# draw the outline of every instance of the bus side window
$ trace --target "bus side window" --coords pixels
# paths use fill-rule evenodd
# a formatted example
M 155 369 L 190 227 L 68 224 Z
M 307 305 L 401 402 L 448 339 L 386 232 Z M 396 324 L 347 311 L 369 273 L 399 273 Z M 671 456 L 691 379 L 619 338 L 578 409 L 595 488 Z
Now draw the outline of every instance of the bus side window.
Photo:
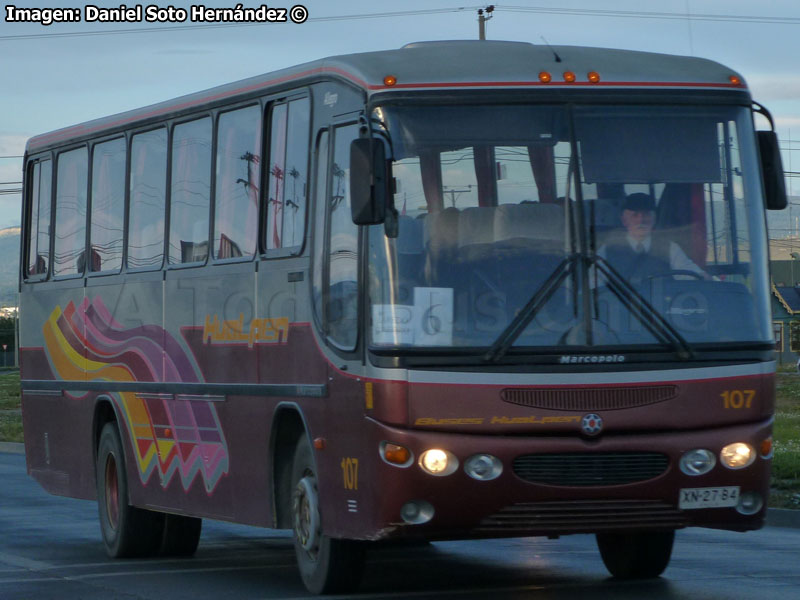
M 83 147 L 62 153 L 58 156 L 56 192 L 55 235 L 53 270 L 55 276 L 72 276 L 82 272 L 86 239 L 86 226 L 88 183 L 88 155 L 87 148 Z
M 353 350 L 356 345 L 358 330 L 357 308 L 358 268 L 358 228 L 352 221 L 349 190 L 350 144 L 358 135 L 358 125 L 349 125 L 335 129 L 333 162 L 331 170 L 328 211 L 329 215 L 328 251 L 329 271 L 327 313 L 327 329 L 329 338 L 337 345 L 346 350 Z
M 302 246 L 305 227 L 308 169 L 309 132 L 310 122 L 310 100 L 306 97 L 285 103 L 275 104 L 272 109 L 271 116 L 268 179 L 266 198 L 267 208 L 267 224 L 265 230 L 265 248 L 269 250 L 283 248 L 292 248 L 299 251 Z
M 27 238 L 27 259 L 26 272 L 28 276 L 44 275 L 48 272 L 49 254 L 52 177 L 52 163 L 49 159 L 35 162 L 30 170 L 28 187 L 30 191 L 29 200 L 29 216 Z
M 208 255 L 209 215 L 210 207 L 210 187 L 212 155 L 211 151 L 212 141 L 211 119 L 207 117 L 174 126 L 172 142 L 170 213 L 169 263 L 184 263 L 205 262 Z
M 253 256 L 257 239 L 259 191 L 260 187 L 261 138 L 260 107 L 255 105 L 221 114 L 218 121 L 217 138 L 215 198 L 215 221 L 213 250 L 215 259 L 224 259 Z
M 132 139 L 130 165 L 130 205 L 129 212 L 127 265 L 133 269 L 160 269 L 163 262 L 164 227 L 167 161 L 167 130 L 162 128 L 134 135 Z
M 122 251 L 125 185 L 126 147 L 124 137 L 95 145 L 93 152 L 92 187 L 90 231 L 90 243 L 92 259 L 89 264 L 92 271 L 119 271 L 122 261 Z

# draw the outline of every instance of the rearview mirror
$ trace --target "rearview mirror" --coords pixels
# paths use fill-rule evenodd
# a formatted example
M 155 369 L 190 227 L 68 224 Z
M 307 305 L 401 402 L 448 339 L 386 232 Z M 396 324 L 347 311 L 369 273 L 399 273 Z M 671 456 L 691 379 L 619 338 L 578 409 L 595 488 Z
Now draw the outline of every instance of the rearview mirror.
M 774 131 L 757 131 L 758 140 L 765 191 L 765 200 L 766 208 L 770 210 L 780 210 L 787 207 L 787 199 L 783 169 L 777 135 Z
M 387 194 L 387 171 L 385 151 L 383 143 L 379 140 L 364 138 L 354 139 L 351 144 L 350 153 L 350 192 L 352 221 L 358 225 L 370 225 L 384 223 L 386 216 Z

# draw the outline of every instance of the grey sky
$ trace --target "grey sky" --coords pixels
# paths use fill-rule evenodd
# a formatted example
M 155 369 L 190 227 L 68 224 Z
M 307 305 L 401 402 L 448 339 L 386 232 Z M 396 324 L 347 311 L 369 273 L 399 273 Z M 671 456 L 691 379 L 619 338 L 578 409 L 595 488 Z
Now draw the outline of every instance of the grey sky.
M 0 156 L 21 155 L 28 136 L 328 55 L 394 48 L 413 41 L 436 39 L 475 39 L 478 33 L 477 8 L 486 4 L 448 0 L 407 0 L 403 3 L 359 0 L 327 1 L 305 0 L 311 19 L 302 25 L 281 24 L 159 31 L 156 24 L 89 23 L 42 25 L 5 22 L 5 5 L 0 21 Z M 756 100 L 767 106 L 776 118 L 785 149 L 800 147 L 789 138 L 800 137 L 800 78 L 795 64 L 800 51 L 800 3 L 795 0 L 770 0 L 759 3 L 737 0 L 510 0 L 510 4 L 499 4 L 487 26 L 488 39 L 526 41 L 539 44 L 544 36 L 550 44 L 600 46 L 700 56 L 721 62 L 744 74 Z M 19 195 L 0 194 L 0 228 L 19 224 Z M 152 28 L 152 32 L 90 36 L 7 39 L 16 36 L 127 29 Z M 0 158 L 0 183 L 16 182 L 21 180 L 21 160 Z M 323 19 L 331 17 L 392 12 L 426 11 L 462 7 L 460 11 L 377 18 Z M 66 7 L 83 9 L 87 2 L 12 2 L 17 7 Z M 783 155 L 788 171 L 800 158 L 794 151 Z M 205 6 L 232 8 L 236 3 L 211 0 Z M 295 2 L 264 2 L 270 6 L 290 8 Z M 192 2 L 163 2 L 155 4 L 188 7 Z M 117 7 L 122 2 L 94 2 L 100 6 Z M 259 6 L 262 2 L 244 2 L 245 6 Z

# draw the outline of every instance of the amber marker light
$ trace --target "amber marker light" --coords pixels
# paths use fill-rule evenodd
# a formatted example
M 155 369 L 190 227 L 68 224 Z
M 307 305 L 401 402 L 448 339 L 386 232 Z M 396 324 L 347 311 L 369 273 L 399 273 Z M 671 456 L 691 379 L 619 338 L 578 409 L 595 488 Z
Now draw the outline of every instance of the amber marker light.
M 771 458 L 773 453 L 773 440 L 771 436 L 761 442 L 759 449 L 760 456 L 765 459 Z
M 564 82 L 571 83 L 575 82 L 576 78 L 575 73 L 571 71 L 567 71 L 563 73 Z
M 541 83 L 550 83 L 552 79 L 552 77 L 550 73 L 545 71 L 543 71 L 539 73 L 538 77 Z
M 735 75 L 730 75 L 729 80 L 733 85 L 737 85 L 738 86 L 743 84 L 741 83 L 743 83 L 741 78 Z
M 413 456 L 410 450 L 400 445 L 385 441 L 380 444 L 380 455 L 384 461 L 394 466 L 405 467 L 410 466 L 413 461 Z
M 594 83 L 598 83 L 600 80 L 600 74 L 594 71 L 590 71 L 587 76 L 589 82 Z
M 392 75 L 388 75 L 384 77 L 383 81 L 384 85 L 391 87 L 392 86 L 396 85 L 397 81 L 396 77 Z

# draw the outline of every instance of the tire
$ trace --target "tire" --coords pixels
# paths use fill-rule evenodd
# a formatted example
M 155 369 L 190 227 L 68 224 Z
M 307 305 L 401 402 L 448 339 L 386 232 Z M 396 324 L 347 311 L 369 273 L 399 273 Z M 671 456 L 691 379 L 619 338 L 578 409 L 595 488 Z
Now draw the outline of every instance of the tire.
M 164 520 L 164 531 L 159 554 L 165 556 L 181 556 L 186 557 L 194 555 L 199 543 L 202 527 L 202 519 L 193 517 L 179 515 L 167 514 Z
M 98 447 L 96 469 L 96 480 L 99 518 L 102 536 L 107 554 L 113 558 L 153 556 L 157 553 L 161 544 L 164 531 L 164 514 L 129 506 L 128 484 L 124 453 L 116 423 L 107 423 L 102 430 Z
M 351 540 L 334 539 L 324 535 L 320 516 L 316 469 L 310 444 L 305 437 L 301 437 L 295 449 L 292 470 L 292 490 L 290 509 L 292 520 L 294 545 L 297 562 L 302 581 L 308 590 L 315 594 L 352 592 L 358 587 L 363 573 L 365 550 L 363 542 Z
M 642 579 L 658 577 L 668 566 L 671 556 L 674 539 L 674 531 L 662 532 L 616 533 L 597 534 L 597 543 L 603 562 L 612 576 L 621 579 Z

